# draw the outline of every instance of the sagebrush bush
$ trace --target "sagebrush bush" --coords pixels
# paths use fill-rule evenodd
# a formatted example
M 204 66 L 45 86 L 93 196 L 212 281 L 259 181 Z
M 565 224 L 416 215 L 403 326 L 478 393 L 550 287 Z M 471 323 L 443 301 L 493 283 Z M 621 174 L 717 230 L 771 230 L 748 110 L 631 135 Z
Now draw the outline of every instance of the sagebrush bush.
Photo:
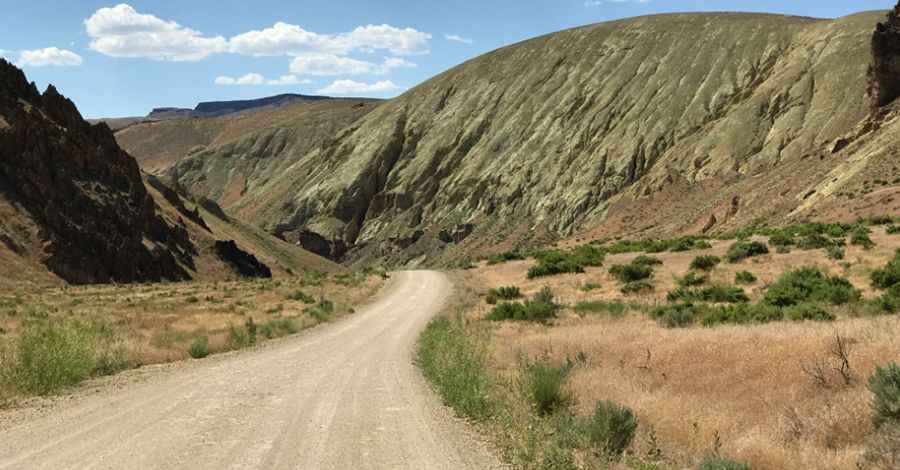
M 660 259 L 655 257 L 644 255 L 640 255 L 632 260 L 631 264 L 638 265 L 647 266 L 649 267 L 662 265 L 664 263 Z
M 829 259 L 836 260 L 843 260 L 845 257 L 845 251 L 843 247 L 839 246 L 831 246 L 826 249 L 826 254 Z
M 651 282 L 645 280 L 643 281 L 639 281 L 629 282 L 623 285 L 620 289 L 621 292 L 626 295 L 636 295 L 648 293 L 654 291 L 655 287 Z
M 851 244 L 856 246 L 860 246 L 867 250 L 872 248 L 876 245 L 871 239 L 869 235 L 869 230 L 863 226 L 859 226 L 854 229 L 851 235 Z
M 229 325 L 229 345 L 231 349 L 238 349 L 246 347 L 250 344 L 250 338 L 247 332 L 243 327 L 239 327 L 234 325 Z
M 668 293 L 667 297 L 670 302 L 682 301 L 689 302 L 735 303 L 749 302 L 749 298 L 742 288 L 731 286 L 727 286 L 719 284 L 698 288 L 691 288 L 679 287 Z
M 735 274 L 735 284 L 752 284 L 758 281 L 756 276 L 752 273 L 748 271 L 740 271 Z
M 891 225 L 886 228 L 886 233 L 891 235 L 900 234 L 900 226 L 896 225 Z
M 745 303 L 731 306 L 726 306 L 714 308 L 707 308 L 702 311 L 702 317 L 700 321 L 703 326 L 710 327 L 716 326 L 722 324 L 761 324 L 776 321 L 781 321 L 784 317 L 783 309 L 764 303 L 753 304 Z
M 808 303 L 802 303 L 786 307 L 784 310 L 785 317 L 794 321 L 833 321 L 836 319 L 835 315 L 825 310 L 816 304 Z
M 650 316 L 656 320 L 662 326 L 669 328 L 685 327 L 693 324 L 695 320 L 695 316 L 697 312 L 697 308 L 692 304 L 674 304 L 655 308 L 650 311 Z
M 704 255 L 694 258 L 690 265 L 690 268 L 695 270 L 708 271 L 715 269 L 715 267 L 721 263 L 721 259 L 717 256 L 709 255 Z
M 609 273 L 620 282 L 625 283 L 634 282 L 649 279 L 653 276 L 653 267 L 641 264 L 632 264 L 620 264 L 612 266 L 609 270 Z
M 291 300 L 300 301 L 306 304 L 311 304 L 315 303 L 315 299 L 301 290 L 297 290 L 287 297 Z
M 209 347 L 209 340 L 207 336 L 202 336 L 195 339 L 191 344 L 188 351 L 190 356 L 195 359 L 201 359 L 209 356 L 210 352 Z
M 62 322 L 37 321 L 27 323 L 23 329 L 19 338 L 13 363 L 9 372 L 16 388 L 28 393 L 43 395 L 51 394 L 63 388 L 75 385 L 88 378 L 94 371 L 97 365 L 95 354 L 95 337 L 89 326 L 73 320 L 69 320 Z
M 755 241 L 739 241 L 730 246 L 726 255 L 726 259 L 731 263 L 737 263 L 745 259 L 770 253 L 769 252 L 768 247 L 763 243 Z
M 531 300 L 523 302 L 503 302 L 494 307 L 485 318 L 491 321 L 503 321 L 508 320 L 546 322 L 556 317 L 560 307 L 555 303 L 554 295 L 548 286 L 539 291 Z
M 871 275 L 872 285 L 879 289 L 888 289 L 895 285 L 900 284 L 900 250 L 897 250 L 893 259 L 883 268 L 873 271 Z
M 566 380 L 571 370 L 571 364 L 567 363 L 561 366 L 552 365 L 546 358 L 532 362 L 523 364 L 523 377 L 526 395 L 537 413 L 542 416 L 551 415 L 568 407 L 572 400 L 572 396 L 564 389 Z
M 619 318 L 623 316 L 627 310 L 628 306 L 621 302 L 599 301 L 583 301 L 577 303 L 573 308 L 574 311 L 579 314 L 594 313 L 606 313 L 615 318 Z
M 605 257 L 605 253 L 599 248 L 589 245 L 582 245 L 573 249 L 565 251 L 559 250 L 551 250 L 539 252 L 534 255 L 538 263 L 529 270 L 527 276 L 531 278 L 555 275 L 566 273 L 583 273 L 585 267 L 594 267 L 601 266 Z
M 789 246 L 793 246 L 795 242 L 793 234 L 785 232 L 776 232 L 770 236 L 768 242 L 771 246 L 778 247 Z
M 523 260 L 526 258 L 523 254 L 516 251 L 508 251 L 498 254 L 489 256 L 487 261 L 489 265 L 494 265 L 506 262 L 517 260 Z
M 828 275 L 818 268 L 812 267 L 806 267 L 784 273 L 764 294 L 765 302 L 780 307 L 785 307 L 810 302 L 826 302 L 836 305 L 841 305 L 858 300 L 861 294 L 846 278 Z
M 677 279 L 677 283 L 678 287 L 684 288 L 700 286 L 708 282 L 708 277 L 704 275 L 699 274 L 693 271 L 690 271 L 681 278 Z
M 521 292 L 519 288 L 515 286 L 506 286 L 498 288 L 490 289 L 486 298 L 487 303 L 494 304 L 499 300 L 513 300 L 521 297 Z
M 593 414 L 585 425 L 585 432 L 591 443 L 607 455 L 616 457 L 621 456 L 631 444 L 637 428 L 637 420 L 631 409 L 610 401 L 598 401 Z
M 882 367 L 878 367 L 869 380 L 868 389 L 874 396 L 871 404 L 873 424 L 877 430 L 886 424 L 900 424 L 900 367 L 897 363 L 893 362 Z

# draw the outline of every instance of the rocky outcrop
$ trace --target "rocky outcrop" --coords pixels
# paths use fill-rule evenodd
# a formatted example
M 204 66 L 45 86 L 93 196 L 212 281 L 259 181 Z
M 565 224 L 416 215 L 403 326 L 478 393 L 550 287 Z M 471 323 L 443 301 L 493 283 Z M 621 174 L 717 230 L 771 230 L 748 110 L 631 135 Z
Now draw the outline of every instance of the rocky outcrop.
M 891 103 L 900 95 L 900 3 L 888 14 L 886 21 L 877 24 L 871 43 L 872 64 L 869 73 L 869 91 L 873 108 L 878 108 Z
M 22 209 L 39 227 L 44 246 L 42 261 L 54 273 L 70 283 L 134 282 L 188 279 L 196 251 L 185 229 L 171 226 L 157 214 L 155 204 L 145 188 L 136 161 L 119 148 L 110 129 L 105 124 L 91 125 L 83 120 L 74 104 L 51 86 L 41 95 L 20 70 L 0 59 L 0 116 L 7 125 L 0 128 L 0 197 Z
M 231 265 L 238 274 L 244 277 L 265 278 L 272 278 L 272 273 L 269 267 L 259 261 L 255 256 L 240 249 L 233 240 L 223 241 L 215 241 L 215 249 L 218 256 L 221 260 Z

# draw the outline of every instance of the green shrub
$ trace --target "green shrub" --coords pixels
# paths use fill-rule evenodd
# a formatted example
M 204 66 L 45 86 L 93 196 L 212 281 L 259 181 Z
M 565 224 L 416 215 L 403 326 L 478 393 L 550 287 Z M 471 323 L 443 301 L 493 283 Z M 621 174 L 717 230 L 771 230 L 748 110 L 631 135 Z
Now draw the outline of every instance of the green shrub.
M 694 287 L 702 285 L 708 282 L 708 277 L 703 275 L 697 274 L 696 272 L 690 271 L 684 277 L 677 279 L 677 285 L 682 288 Z
M 649 279 L 653 276 L 653 268 L 647 265 L 633 264 L 620 264 L 612 266 L 609 270 L 610 274 L 620 282 L 626 283 Z
M 750 300 L 742 288 L 717 284 L 701 288 L 689 288 L 679 287 L 668 293 L 667 297 L 670 302 L 680 301 L 691 302 L 736 303 L 748 302 Z
M 826 254 L 829 259 L 836 260 L 843 260 L 845 257 L 845 251 L 843 247 L 835 245 L 826 248 Z
M 417 362 L 426 378 L 433 383 L 445 403 L 449 405 L 461 416 L 476 420 L 483 420 L 489 416 L 492 408 L 487 393 L 489 382 L 487 371 L 487 353 L 478 341 L 467 332 L 462 322 L 454 321 L 445 316 L 440 316 L 430 322 L 421 335 L 417 355 Z
M 706 239 L 695 237 L 685 237 L 669 241 L 669 250 L 673 252 L 682 252 L 687 251 L 708 249 L 711 248 L 711 244 Z
M 879 289 L 888 289 L 895 285 L 900 284 L 900 250 L 898 250 L 892 260 L 888 262 L 884 268 L 875 270 L 871 275 L 872 282 L 873 286 Z
M 851 244 L 856 246 L 860 246 L 866 250 L 873 248 L 875 244 L 871 239 L 869 235 L 869 230 L 863 226 L 859 226 L 855 229 L 854 229 L 851 235 Z
M 493 265 L 516 260 L 524 260 L 526 256 L 516 251 L 508 251 L 488 257 L 488 264 Z
M 619 302 L 597 301 L 583 301 L 576 304 L 573 309 L 577 313 L 582 315 L 588 313 L 606 313 L 615 318 L 619 318 L 625 315 L 628 308 L 626 304 Z
M 95 354 L 95 339 L 90 327 L 76 321 L 71 320 L 57 323 L 40 321 L 26 323 L 19 338 L 15 357 L 10 372 L 15 386 L 24 392 L 45 395 L 53 393 L 63 388 L 75 385 L 89 377 L 94 371 L 97 365 Z
M 258 328 L 252 317 L 248 317 L 245 323 L 245 328 L 247 332 L 247 335 L 249 343 L 252 344 L 256 343 L 258 331 Z
M 247 346 L 251 343 L 250 338 L 248 334 L 246 329 L 234 325 L 230 325 L 229 330 L 229 345 L 231 349 L 238 349 L 243 348 Z
M 745 259 L 770 253 L 766 245 L 760 242 L 754 241 L 740 241 L 731 245 L 726 255 L 726 259 L 731 263 L 737 263 Z
M 833 321 L 837 318 L 831 313 L 826 311 L 817 305 L 809 303 L 802 303 L 784 308 L 784 315 L 789 319 L 795 321 Z
M 716 266 L 721 263 L 721 258 L 717 257 L 719 256 L 706 255 L 695 257 L 691 263 L 690 268 L 695 270 L 708 271 L 714 270 Z
M 873 400 L 871 404 L 873 425 L 877 429 L 889 423 L 896 424 L 900 423 L 900 366 L 893 362 L 883 367 L 877 367 L 875 373 L 869 378 L 868 389 L 873 395 Z
M 656 320 L 661 325 L 667 328 L 672 328 L 685 327 L 694 323 L 697 310 L 695 306 L 691 304 L 674 304 L 655 308 L 650 311 L 650 316 Z
M 766 292 L 763 298 L 766 302 L 779 307 L 786 307 L 808 302 L 826 302 L 836 305 L 842 305 L 860 299 L 860 293 L 846 278 L 827 275 L 817 268 L 811 267 L 806 267 L 784 273 Z
M 623 294 L 628 295 L 637 295 L 646 293 L 651 292 L 655 289 L 654 285 L 648 281 L 637 281 L 633 282 L 629 282 L 623 285 L 620 290 Z
M 630 445 L 634 437 L 637 426 L 637 420 L 633 412 L 628 408 L 609 401 L 601 401 L 597 403 L 593 416 L 586 422 L 585 432 L 591 443 L 599 448 L 604 453 L 610 456 L 621 456 Z
M 631 264 L 651 267 L 654 266 L 662 265 L 663 263 L 659 258 L 644 255 L 640 255 L 632 260 Z
M 781 321 L 784 317 L 784 312 L 779 308 L 768 304 L 762 303 L 752 304 L 747 303 L 730 306 L 725 306 L 705 309 L 702 313 L 702 317 L 700 321 L 703 326 L 710 327 L 722 324 L 761 324 L 776 321 Z
M 773 234 L 769 238 L 768 243 L 772 246 L 778 247 L 793 246 L 795 242 L 793 234 L 788 232 L 779 231 Z
M 548 276 L 566 273 L 583 273 L 586 266 L 591 267 L 601 266 L 604 260 L 605 256 L 604 252 L 598 248 L 588 245 L 583 245 L 567 251 L 557 250 L 551 250 L 539 252 L 534 255 L 538 263 L 528 270 L 528 278 Z
M 494 304 L 500 299 L 505 300 L 513 300 L 521 297 L 521 292 L 519 288 L 515 286 L 506 286 L 494 289 L 490 289 L 486 298 L 487 303 Z
M 894 221 L 893 217 L 888 215 L 880 215 L 878 216 L 873 216 L 866 219 L 859 221 L 868 225 L 893 225 Z
M 706 457 L 701 463 L 697 470 L 750 470 L 750 466 L 748 464 L 732 460 L 722 457 L 714 455 Z
M 311 304 L 315 303 L 315 299 L 311 296 L 300 290 L 298 290 L 290 295 L 287 299 L 295 301 L 300 301 L 306 304 Z
M 891 235 L 900 234 L 900 226 L 895 225 L 891 225 L 886 228 L 886 233 Z
M 756 283 L 758 279 L 753 273 L 746 271 L 741 271 L 736 273 L 735 278 L 735 284 L 751 284 Z
M 207 336 L 202 336 L 195 339 L 191 344 L 188 351 L 190 356 L 195 359 L 201 359 L 206 357 L 210 354 L 209 345 L 209 340 Z
M 601 286 L 602 285 L 596 283 L 590 282 L 588 282 L 581 286 L 580 290 L 584 292 L 589 292 L 600 288 Z
M 559 308 L 549 287 L 545 287 L 530 300 L 523 302 L 503 302 L 493 308 L 488 314 L 486 319 L 492 321 L 503 321 L 507 320 L 522 321 L 530 321 L 545 322 L 556 317 Z
M 797 244 L 798 248 L 805 250 L 827 249 L 835 246 L 839 247 L 844 245 L 844 241 L 841 239 L 833 239 L 818 233 L 812 233 L 802 238 Z
M 553 366 L 547 359 L 524 364 L 523 376 L 526 394 L 529 400 L 539 415 L 544 416 L 551 415 L 568 407 L 572 400 L 571 395 L 563 389 L 571 367 L 570 363 L 560 366 Z

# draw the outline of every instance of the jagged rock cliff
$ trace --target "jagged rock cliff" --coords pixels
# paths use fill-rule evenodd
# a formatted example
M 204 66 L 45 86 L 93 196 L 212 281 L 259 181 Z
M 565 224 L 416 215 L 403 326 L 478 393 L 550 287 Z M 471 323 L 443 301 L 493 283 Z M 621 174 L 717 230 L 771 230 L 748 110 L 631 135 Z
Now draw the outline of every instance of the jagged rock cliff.
M 136 162 L 119 148 L 109 128 L 103 124 L 93 126 L 84 121 L 73 103 L 51 86 L 41 95 L 22 72 L 7 62 L 0 60 L 0 196 L 26 212 L 39 228 L 43 246 L 43 261 L 50 271 L 71 283 L 126 282 L 160 280 L 180 280 L 190 277 L 184 267 L 192 264 L 194 248 L 183 228 L 170 226 L 155 213 L 155 205 L 145 188 Z
M 868 79 L 874 31 L 883 13 L 868 13 L 832 20 L 753 14 L 674 14 L 623 20 L 560 32 L 495 51 L 451 70 L 382 105 L 330 138 L 291 152 L 279 151 L 305 139 L 304 134 L 258 132 L 236 141 L 227 151 L 182 159 L 166 174 L 187 188 L 201 187 L 235 214 L 336 259 L 380 258 L 398 262 L 447 259 L 522 244 L 542 243 L 574 235 L 599 236 L 719 231 L 761 220 L 776 222 L 813 214 L 811 203 L 838 196 L 840 188 L 823 188 L 874 128 L 859 129 L 869 118 Z M 291 163 L 262 178 L 251 178 L 240 166 L 224 172 L 229 160 L 280 161 L 289 156 Z M 242 191 L 228 191 L 237 183 Z
M 900 4 L 888 14 L 886 21 L 878 24 L 872 39 L 872 65 L 870 71 L 871 82 L 870 87 L 873 107 L 881 107 L 891 103 L 900 95 Z

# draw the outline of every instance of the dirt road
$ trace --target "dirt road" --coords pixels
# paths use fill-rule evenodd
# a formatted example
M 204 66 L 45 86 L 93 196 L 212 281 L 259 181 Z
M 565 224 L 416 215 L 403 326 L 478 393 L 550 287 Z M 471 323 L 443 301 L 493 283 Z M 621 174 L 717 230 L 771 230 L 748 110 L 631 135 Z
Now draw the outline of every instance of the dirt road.
M 109 387 L 54 403 L 49 410 L 20 410 L 17 417 L 0 422 L 0 469 L 247 469 L 475 469 L 499 467 L 489 451 L 440 405 L 412 363 L 417 334 L 448 299 L 452 287 L 444 275 L 434 272 L 397 272 L 377 301 L 348 318 L 251 351 L 217 357 L 151 373 L 149 378 L 117 388 Z

